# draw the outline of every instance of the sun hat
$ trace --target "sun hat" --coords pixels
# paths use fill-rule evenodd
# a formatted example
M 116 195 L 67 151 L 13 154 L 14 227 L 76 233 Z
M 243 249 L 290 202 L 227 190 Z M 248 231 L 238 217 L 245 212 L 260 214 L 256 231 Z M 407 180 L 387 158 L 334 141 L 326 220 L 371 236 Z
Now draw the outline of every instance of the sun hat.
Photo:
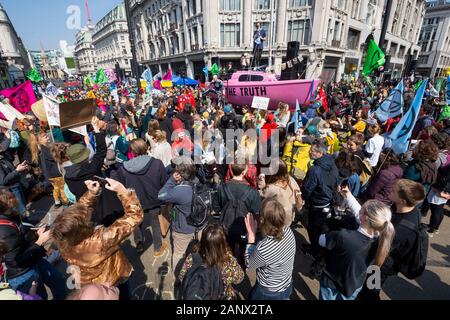
M 81 163 L 88 159 L 90 153 L 89 149 L 84 146 L 80 144 L 75 144 L 77 145 L 72 145 L 67 151 L 67 156 L 72 163 L 77 164 Z

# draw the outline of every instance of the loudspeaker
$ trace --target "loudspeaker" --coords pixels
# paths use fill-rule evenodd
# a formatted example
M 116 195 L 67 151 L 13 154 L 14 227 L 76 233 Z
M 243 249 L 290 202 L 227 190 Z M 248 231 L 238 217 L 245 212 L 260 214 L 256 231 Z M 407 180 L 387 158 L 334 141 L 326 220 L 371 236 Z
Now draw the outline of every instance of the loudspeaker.
M 293 59 L 298 56 L 300 48 L 300 42 L 296 41 L 291 41 L 293 42 L 289 42 L 287 48 L 287 54 L 286 58 L 288 61 Z

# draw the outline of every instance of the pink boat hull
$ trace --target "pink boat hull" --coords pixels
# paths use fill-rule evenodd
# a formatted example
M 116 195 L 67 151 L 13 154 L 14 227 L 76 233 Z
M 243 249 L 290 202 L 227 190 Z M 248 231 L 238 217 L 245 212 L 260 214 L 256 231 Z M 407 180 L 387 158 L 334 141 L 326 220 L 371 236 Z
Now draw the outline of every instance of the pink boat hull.
M 236 72 L 229 81 L 225 81 L 226 95 L 229 102 L 234 105 L 242 106 L 246 105 L 251 106 L 254 96 L 265 97 L 270 98 L 269 109 L 272 110 L 277 109 L 279 102 L 283 102 L 289 104 L 291 110 L 295 109 L 297 99 L 300 104 L 307 104 L 314 96 L 317 88 L 321 80 L 298 80 L 278 81 L 274 75 L 261 72 L 256 72 L 250 71 L 248 72 Z M 263 76 L 263 81 L 247 81 L 250 80 L 260 80 Z

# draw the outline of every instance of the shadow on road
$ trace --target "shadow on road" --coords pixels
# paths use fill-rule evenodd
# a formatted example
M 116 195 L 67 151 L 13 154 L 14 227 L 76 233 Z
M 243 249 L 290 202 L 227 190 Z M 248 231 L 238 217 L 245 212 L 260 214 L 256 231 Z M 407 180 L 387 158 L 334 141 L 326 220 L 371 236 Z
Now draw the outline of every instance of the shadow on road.
M 430 246 L 435 250 L 443 254 L 444 255 L 444 259 L 448 262 L 450 262 L 450 245 L 447 245 L 446 247 L 439 244 L 434 243 Z
M 296 239 L 296 244 L 297 252 L 294 263 L 293 284 L 295 289 L 291 298 L 293 300 L 317 300 L 316 295 L 311 291 L 309 286 L 306 283 L 301 275 L 305 277 L 310 277 L 309 274 L 311 266 L 313 259 L 303 254 L 303 253 L 300 249 L 303 244 L 307 244 L 309 243 L 303 235 L 298 232 L 298 230 L 293 229 L 294 235 Z M 299 296 L 296 291 L 298 291 L 303 297 Z
M 390 277 L 386 282 L 383 290 L 388 297 L 393 300 L 448 300 L 450 297 L 450 286 L 442 281 L 435 273 L 426 269 L 422 276 L 415 280 L 416 284 L 410 282 L 400 277 Z

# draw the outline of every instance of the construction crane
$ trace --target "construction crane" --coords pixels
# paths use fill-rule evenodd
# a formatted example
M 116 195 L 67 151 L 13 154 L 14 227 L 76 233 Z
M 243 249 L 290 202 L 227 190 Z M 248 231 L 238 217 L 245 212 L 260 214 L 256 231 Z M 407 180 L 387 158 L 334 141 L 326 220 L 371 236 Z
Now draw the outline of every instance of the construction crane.
M 88 21 L 88 27 L 92 27 L 93 26 L 92 21 L 91 14 L 89 8 L 89 1 L 87 0 L 85 0 L 85 4 L 86 10 Z

